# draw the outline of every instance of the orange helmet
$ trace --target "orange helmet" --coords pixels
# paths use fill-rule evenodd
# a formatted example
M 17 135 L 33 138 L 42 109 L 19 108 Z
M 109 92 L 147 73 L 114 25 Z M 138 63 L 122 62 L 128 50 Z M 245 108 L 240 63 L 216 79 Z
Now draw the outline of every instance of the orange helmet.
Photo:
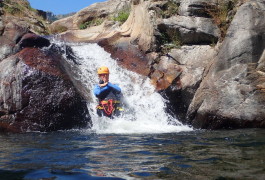
M 101 67 L 97 70 L 98 75 L 99 74 L 109 74 L 109 70 L 108 67 L 103 66 Z

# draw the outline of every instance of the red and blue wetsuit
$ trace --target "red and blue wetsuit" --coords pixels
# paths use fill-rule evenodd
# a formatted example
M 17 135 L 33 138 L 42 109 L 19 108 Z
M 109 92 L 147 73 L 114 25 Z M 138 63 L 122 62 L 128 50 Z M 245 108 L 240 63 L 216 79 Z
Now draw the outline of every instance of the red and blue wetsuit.
M 118 113 L 116 105 L 120 103 L 121 93 L 121 88 L 117 85 L 116 85 L 109 82 L 108 83 L 106 86 L 102 87 L 98 86 L 100 85 L 95 85 L 94 90 L 94 94 L 99 100 L 99 104 L 97 107 L 97 112 L 100 116 L 104 115 L 107 116 L 111 116 L 114 111 L 117 116 Z

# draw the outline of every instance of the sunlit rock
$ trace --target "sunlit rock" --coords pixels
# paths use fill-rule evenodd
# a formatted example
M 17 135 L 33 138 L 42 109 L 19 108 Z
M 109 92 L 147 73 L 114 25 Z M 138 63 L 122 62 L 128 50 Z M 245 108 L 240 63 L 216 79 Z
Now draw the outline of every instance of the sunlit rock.
M 265 127 L 264 116 L 265 118 L 265 99 L 263 86 L 264 84 L 264 74 L 265 70 L 264 63 L 265 35 L 264 31 L 265 27 L 265 2 L 260 0 L 251 0 L 240 7 L 229 29 L 226 37 L 222 45 L 217 57 L 210 67 L 206 77 L 203 80 L 189 108 L 188 113 L 189 122 L 196 127 L 201 128 L 215 129 L 222 128 L 234 128 L 257 127 Z
M 220 31 L 218 27 L 213 23 L 212 19 L 208 18 L 200 17 L 194 17 L 176 16 L 172 16 L 172 17 L 162 20 L 158 25 L 160 32 L 165 32 L 169 34 L 170 32 L 173 36 L 173 32 L 175 32 L 175 36 L 179 36 L 178 39 L 182 44 L 211 44 L 217 42 L 220 35 Z

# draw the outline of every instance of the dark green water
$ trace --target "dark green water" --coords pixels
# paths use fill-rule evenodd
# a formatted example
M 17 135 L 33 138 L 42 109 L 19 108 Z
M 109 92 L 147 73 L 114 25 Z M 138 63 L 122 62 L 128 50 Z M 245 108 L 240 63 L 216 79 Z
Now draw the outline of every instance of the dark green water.
M 41 179 L 57 180 L 88 179 L 203 179 L 216 179 L 220 180 L 227 179 L 265 179 L 265 133 L 264 129 L 245 129 L 243 130 L 219 131 L 196 131 L 165 134 L 119 135 L 111 134 L 96 134 L 91 132 L 79 131 L 74 131 L 47 133 L 10 134 L 0 135 L 0 180 L 13 180 L 20 179 L 32 180 Z

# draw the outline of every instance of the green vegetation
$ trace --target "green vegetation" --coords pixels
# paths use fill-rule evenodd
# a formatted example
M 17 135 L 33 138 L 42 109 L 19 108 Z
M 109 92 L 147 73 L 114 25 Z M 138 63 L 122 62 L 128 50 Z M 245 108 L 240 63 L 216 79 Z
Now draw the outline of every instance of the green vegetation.
M 121 23 L 124 23 L 128 18 L 130 14 L 130 8 L 126 8 L 122 10 L 117 14 L 117 15 L 111 18 L 112 17 L 107 17 L 109 18 L 113 20 L 113 21 L 117 21 Z M 103 21 L 107 18 L 95 18 L 95 19 L 88 21 L 85 22 L 80 24 L 79 27 L 79 29 L 85 29 L 92 26 L 97 26 L 103 23 Z
M 114 19 L 112 20 L 117 21 L 121 23 L 124 23 L 128 18 L 130 14 L 130 8 L 127 8 L 122 10 L 118 13 L 118 15 L 112 18 Z
M 22 7 L 17 4 L 17 5 L 12 6 L 4 4 L 3 8 L 4 12 L 8 13 L 9 14 L 20 16 L 24 16 L 23 15 Z
M 175 29 L 168 29 L 164 32 L 161 32 L 160 43 L 162 44 L 162 52 L 167 53 L 172 49 L 175 48 L 180 48 L 182 44 L 179 31 L 178 31 Z
M 221 40 L 223 40 L 226 34 L 227 30 L 230 25 L 233 18 L 236 12 L 234 9 L 235 5 L 237 4 L 238 0 L 230 0 L 232 1 L 225 2 L 223 1 L 219 2 L 217 6 L 205 10 L 208 12 L 208 13 L 213 19 L 215 23 L 219 28 L 221 32 Z
M 10 14 L 14 16 L 22 17 L 27 16 L 29 12 L 31 12 L 35 13 L 35 15 L 38 16 L 36 13 L 37 13 L 37 10 L 31 7 L 29 3 L 26 1 L 16 1 L 6 0 L 2 2 L 1 1 L 3 9 L 6 14 Z M 43 21 L 43 18 L 42 19 Z
M 165 4 L 165 6 L 160 13 L 163 19 L 164 18 L 168 18 L 174 15 L 178 14 L 178 11 L 180 4 L 175 2 L 176 1 L 170 0 Z
M 48 32 L 45 20 L 40 14 L 39 11 L 31 7 L 28 1 L 26 0 L 2 0 L 0 6 L 2 7 L 3 13 L 4 14 L 11 16 L 17 17 L 28 23 L 33 31 L 40 34 L 47 34 Z
M 85 22 L 79 25 L 79 29 L 85 29 L 92 26 L 97 26 L 103 23 L 104 19 L 102 18 L 98 18 L 94 19 L 90 21 Z

